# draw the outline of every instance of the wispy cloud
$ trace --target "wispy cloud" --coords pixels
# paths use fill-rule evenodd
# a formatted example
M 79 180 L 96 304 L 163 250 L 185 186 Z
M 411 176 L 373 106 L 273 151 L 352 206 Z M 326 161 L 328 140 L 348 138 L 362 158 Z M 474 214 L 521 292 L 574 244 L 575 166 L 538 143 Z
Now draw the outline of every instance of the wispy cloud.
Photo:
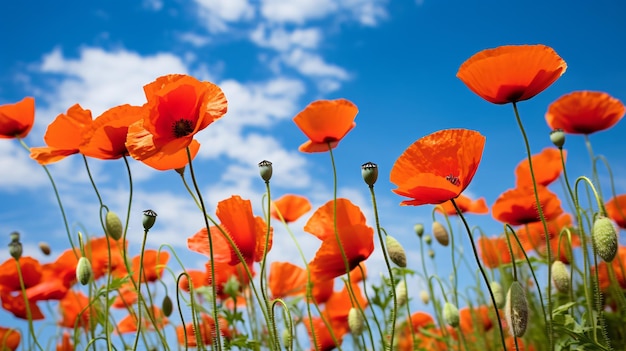
M 255 12 L 254 7 L 246 0 L 195 0 L 195 1 L 199 8 L 198 14 L 203 21 L 203 23 L 210 32 L 225 32 L 228 28 L 228 24 L 231 23 L 253 19 Z

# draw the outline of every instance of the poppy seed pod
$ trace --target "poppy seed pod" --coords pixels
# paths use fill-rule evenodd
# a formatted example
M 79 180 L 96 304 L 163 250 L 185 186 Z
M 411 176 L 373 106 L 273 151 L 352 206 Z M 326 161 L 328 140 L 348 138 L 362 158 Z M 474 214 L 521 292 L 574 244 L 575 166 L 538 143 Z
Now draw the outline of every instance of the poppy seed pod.
M 265 182 L 269 182 L 272 176 L 273 171 L 272 164 L 270 161 L 264 160 L 258 164 L 261 177 Z
M 449 242 L 449 235 L 447 229 L 440 222 L 436 221 L 434 221 L 432 227 L 432 231 L 435 238 L 442 246 L 448 246 Z
M 20 243 L 18 239 L 17 241 L 13 241 L 9 243 L 9 252 L 12 257 L 18 261 L 21 257 L 23 252 L 23 248 L 21 242 Z
M 391 236 L 387 234 L 386 241 L 387 251 L 392 262 L 402 268 L 406 267 L 407 263 L 406 255 L 405 251 L 403 247 L 398 240 Z
M 349 311 L 348 318 L 348 323 L 351 333 L 355 336 L 359 336 L 363 332 L 364 328 L 364 319 L 362 313 L 357 308 L 352 307 Z
M 602 216 L 598 216 L 594 222 L 592 230 L 592 242 L 597 254 L 606 262 L 611 262 L 616 256 L 618 249 L 618 239 L 615 227 L 609 218 Z
M 76 277 L 79 282 L 83 285 L 87 285 L 91 279 L 93 274 L 92 267 L 90 261 L 85 257 L 80 257 L 76 269 Z
M 558 291 L 564 293 L 568 291 L 570 286 L 570 274 L 565 264 L 561 260 L 557 260 L 552 263 L 551 269 L 552 277 L 555 286 Z
M 444 303 L 443 313 L 443 317 L 445 322 L 449 325 L 455 328 L 459 326 L 460 322 L 460 316 L 458 308 L 454 305 L 449 302 Z
M 424 233 L 424 225 L 420 223 L 414 225 L 414 230 L 417 236 L 421 238 Z
M 153 210 L 146 210 L 144 211 L 143 212 L 143 218 L 142 223 L 145 231 L 146 230 L 147 231 L 151 229 L 155 223 L 157 215 Z
M 43 242 L 39 242 L 39 244 L 38 245 L 42 253 L 47 256 L 50 255 L 51 251 L 51 249 L 49 245 L 47 243 Z
M 123 226 L 120 219 L 116 213 L 112 211 L 108 211 L 106 215 L 105 221 L 106 233 L 109 237 L 117 241 L 122 237 L 123 233 Z
M 377 164 L 371 162 L 367 162 L 361 166 L 363 179 L 367 185 L 372 186 L 376 183 L 378 176 L 378 169 Z
M 161 310 L 162 308 L 163 314 L 167 317 L 169 317 L 173 311 L 173 303 L 169 295 L 166 295 L 163 300 Z
M 559 129 L 556 129 L 550 132 L 550 139 L 555 146 L 560 149 L 564 146 L 565 140 L 565 134 L 563 130 Z
M 401 280 L 398 284 L 395 289 L 396 299 L 398 306 L 401 306 L 405 304 L 408 300 L 408 294 L 406 284 L 404 280 Z
M 496 283 L 495 281 L 490 283 L 490 287 L 492 292 L 493 293 L 496 305 L 497 308 L 501 308 L 504 306 L 505 302 L 504 294 L 502 286 L 497 282 Z
M 507 294 L 505 306 L 505 312 L 506 320 L 509 326 L 511 334 L 516 337 L 522 337 L 524 334 L 527 328 L 529 316 L 529 308 L 527 299 L 522 284 L 515 280 L 511 285 Z

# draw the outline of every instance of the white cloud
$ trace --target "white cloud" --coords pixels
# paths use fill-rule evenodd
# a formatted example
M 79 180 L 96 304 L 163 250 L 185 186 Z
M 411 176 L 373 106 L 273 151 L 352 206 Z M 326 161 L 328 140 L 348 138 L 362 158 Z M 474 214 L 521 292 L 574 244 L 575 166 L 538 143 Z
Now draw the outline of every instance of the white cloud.
M 251 33 L 250 38 L 257 46 L 269 48 L 279 51 L 286 51 L 294 47 L 299 47 L 311 49 L 317 48 L 322 38 L 321 30 L 317 28 L 309 28 L 303 29 L 297 28 L 291 31 L 288 30 L 283 27 L 269 28 L 266 24 L 261 24 Z
M 210 38 L 206 36 L 204 36 L 189 32 L 185 33 L 182 33 L 178 35 L 179 40 L 183 42 L 188 43 L 194 46 L 195 47 L 201 47 L 206 45 L 210 42 Z
M 9 140 L 0 140 L 0 169 L 3 170 L 0 179 L 0 188 L 4 191 L 14 191 L 25 188 L 34 188 L 46 184 L 45 173 L 37 163 L 29 157 L 29 153 L 19 145 L 17 141 Z
M 321 56 L 313 52 L 300 49 L 296 49 L 283 57 L 283 61 L 289 66 L 293 68 L 303 75 L 311 77 L 326 78 L 334 78 L 340 80 L 345 80 L 349 79 L 349 75 L 347 71 L 339 66 L 327 63 Z
M 287 23 L 295 23 L 302 24 L 310 20 L 323 18 L 339 9 L 338 2 L 331 0 L 292 0 L 288 1 L 280 0 L 261 0 L 261 13 L 264 18 L 270 22 Z
M 154 11 L 160 11 L 163 7 L 164 5 L 162 0 L 143 0 L 142 4 L 144 8 Z
M 254 17 L 255 12 L 254 7 L 245 0 L 195 0 L 196 4 L 201 8 L 199 13 L 207 28 L 212 32 L 222 32 L 227 30 L 228 28 L 227 24 L 229 23 L 248 20 Z

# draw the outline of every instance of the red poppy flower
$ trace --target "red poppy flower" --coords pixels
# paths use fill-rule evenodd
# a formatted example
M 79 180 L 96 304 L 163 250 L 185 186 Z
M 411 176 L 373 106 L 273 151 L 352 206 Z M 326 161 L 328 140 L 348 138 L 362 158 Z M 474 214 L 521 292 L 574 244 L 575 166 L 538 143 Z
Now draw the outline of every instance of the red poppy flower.
M 135 256 L 132 260 L 132 270 L 135 281 L 139 281 L 139 275 L 140 265 L 143 265 L 143 277 L 141 277 L 143 282 L 153 282 L 161 278 L 165 267 L 169 259 L 169 255 L 168 251 L 144 250 L 143 261 L 142 263 L 140 255 Z
M 623 195 L 618 195 L 607 202 L 605 206 L 607 213 L 608 217 L 615 221 L 618 226 L 623 229 L 626 229 L 626 194 L 621 194 Z
M 478 238 L 478 248 L 480 256 L 484 266 L 488 268 L 497 268 L 501 265 L 511 263 L 512 261 L 506 238 L 502 237 L 493 237 L 489 238 L 482 236 Z M 511 238 L 511 246 L 516 260 L 524 257 L 523 253 L 515 243 L 513 238 Z
M 142 331 L 150 330 L 154 330 L 156 324 L 156 327 L 162 330 L 169 322 L 168 319 L 158 307 L 153 306 L 149 309 L 152 319 L 150 316 L 146 316 L 144 311 L 142 315 Z M 135 312 L 134 314 L 130 314 L 125 317 L 118 323 L 117 328 L 117 332 L 121 334 L 132 333 L 137 332 L 137 316 Z M 154 325 L 153 323 L 151 320 L 154 320 Z
M 11 312 L 14 316 L 18 318 L 27 320 L 29 316 L 28 315 L 23 295 L 20 293 L 12 293 L 5 291 L 0 290 L 0 298 L 2 301 L 2 306 L 6 311 Z M 30 318 L 33 320 L 41 320 L 45 318 L 43 314 L 37 305 L 35 301 L 28 301 L 29 308 L 30 312 Z
M 89 305 L 89 299 L 82 292 L 76 291 L 69 291 L 63 299 L 59 303 L 59 307 L 61 319 L 57 322 L 59 326 L 69 328 L 82 327 L 87 328 L 89 325 L 90 312 Z
M 118 289 L 119 293 L 115 298 L 110 307 L 117 308 L 122 308 L 127 309 L 131 306 L 138 301 L 138 296 L 137 292 L 132 283 L 124 284 Z
M 356 306 L 361 306 L 361 309 L 365 309 L 368 305 L 367 300 L 363 295 L 358 285 L 359 284 L 352 284 L 351 287 L 354 294 L 354 299 L 352 299 L 348 291 L 347 286 L 344 285 L 343 289 L 338 292 L 334 292 L 330 298 L 325 302 L 325 315 L 331 320 L 333 325 L 342 325 L 347 329 L 349 329 L 348 322 L 348 316 L 349 312 L 352 307 L 359 308 Z
M 335 100 L 320 100 L 313 102 L 295 116 L 293 120 L 295 123 L 310 140 L 302 144 L 298 149 L 302 152 L 310 153 L 321 152 L 329 151 L 329 142 L 331 148 L 335 148 L 343 137 L 352 129 L 356 126 L 354 120 L 358 112 L 357 106 L 349 100 L 343 99 Z
M 211 345 L 216 336 L 215 333 L 215 323 L 213 318 L 205 313 L 200 313 L 199 328 L 197 328 L 198 334 L 203 345 Z M 185 328 L 181 325 L 176 327 L 177 338 L 179 345 L 189 347 L 197 347 L 198 343 L 196 337 L 194 325 L 191 323 L 186 323 Z M 228 327 L 228 322 L 219 316 L 219 326 L 221 335 L 227 338 L 231 338 L 231 333 Z M 187 343 L 185 343 L 185 334 L 187 337 Z
M 104 160 L 117 159 L 129 155 L 125 143 L 129 125 L 141 119 L 145 111 L 143 107 L 137 106 L 132 106 L 127 104 L 114 107 L 106 111 L 96 118 L 93 122 L 82 134 L 82 141 L 79 149 L 81 154 L 86 156 Z
M 225 290 L 225 285 L 233 278 L 239 282 L 241 291 L 250 284 L 250 280 L 243 265 L 246 263 L 239 263 L 236 265 L 231 265 L 226 262 L 214 262 L 216 294 L 223 300 L 230 298 L 230 297 Z M 207 282 L 207 286 L 212 286 L 211 263 L 210 261 L 205 264 L 208 281 Z M 254 276 L 254 271 L 252 266 L 248 264 L 248 269 Z
M 72 340 L 69 332 L 68 331 L 64 331 L 63 333 L 61 342 L 57 344 L 56 349 L 56 351 L 74 351 L 75 349 L 73 343 L 72 345 Z
M 218 203 L 216 214 L 221 221 L 220 225 L 224 231 L 232 240 L 247 263 L 258 262 L 263 258 L 263 254 L 267 232 L 267 224 L 260 216 L 253 216 L 251 202 L 235 195 Z M 240 263 L 238 256 L 220 230 L 212 225 L 211 232 L 213 241 L 214 261 L 219 262 L 227 262 L 233 265 Z M 207 230 L 205 227 L 188 239 L 188 249 L 206 255 L 210 258 L 210 250 L 208 240 Z M 267 251 L 271 250 L 273 229 L 270 229 L 269 245 Z
M 470 183 L 480 163 L 485 142 L 485 137 L 474 131 L 463 129 L 450 129 L 436 132 L 422 138 L 413 143 L 396 161 L 391 171 L 390 179 L 398 188 L 393 190 L 396 194 L 411 198 L 402 202 L 402 205 L 439 204 L 458 197 Z
M 79 153 L 80 146 L 83 141 L 82 137 L 84 132 L 89 128 L 93 122 L 91 112 L 92 111 L 83 109 L 79 104 L 75 104 L 67 110 L 67 114 L 59 114 L 56 118 L 48 127 L 44 137 L 47 147 L 32 147 L 30 157 L 42 165 L 53 163 L 61 160 L 70 155 Z
M 529 223 L 516 229 L 516 233 L 524 250 L 529 251 L 534 250 L 540 253 L 545 252 L 546 237 L 544 227 L 542 222 L 539 221 L 535 222 Z M 561 214 L 558 218 L 547 221 L 548 232 L 548 236 L 551 242 L 556 241 L 550 246 L 556 248 L 558 245 L 559 235 L 563 229 L 567 228 L 572 226 L 572 217 L 568 214 Z M 578 238 L 576 235 L 572 235 L 572 243 L 573 245 Z M 565 235 L 561 240 L 563 241 L 567 241 Z M 552 253 L 555 255 L 556 253 L 553 249 Z M 564 251 L 561 256 L 565 255 Z
M 0 350 L 8 350 L 15 351 L 19 347 L 21 339 L 21 335 L 19 331 L 15 329 L 11 328 L 0 327 Z
M 494 104 L 503 104 L 527 100 L 542 92 L 558 79 L 565 71 L 567 66 L 564 60 L 550 47 L 543 45 L 510 45 L 484 50 L 472 56 L 460 66 L 457 76 L 467 87 L 482 98 Z
M 489 330 L 494 326 L 489 314 L 492 307 L 484 306 L 480 306 L 475 308 L 465 307 L 460 309 L 459 311 L 461 332 L 466 336 L 476 333 L 480 333 L 480 335 Z
M 313 281 L 312 296 L 313 300 L 318 304 L 324 303 L 333 295 L 334 291 L 334 279 L 325 280 Z M 352 279 L 352 274 L 351 277 Z
M 353 269 L 370 256 L 374 249 L 373 238 L 373 229 L 366 225 L 365 217 L 359 208 L 346 199 L 337 199 L 335 204 L 332 199 L 317 210 L 306 224 L 304 230 L 314 235 L 323 241 L 309 267 L 313 281 L 326 280 L 337 277 L 346 273 L 346 266 L 335 233 L 335 228 L 348 262 L 349 270 Z M 336 222 L 333 216 L 336 212 Z
M 626 246 L 621 246 L 621 244 L 618 248 L 618 252 L 616 258 L 611 262 L 616 277 L 616 281 L 622 289 L 626 289 Z M 596 272 L 600 289 L 605 292 L 609 290 L 611 282 L 608 270 L 607 263 L 603 261 L 599 263 L 597 269 L 592 267 L 592 272 Z
M 523 187 L 508 190 L 499 196 L 492 207 L 492 213 L 494 218 L 503 223 L 507 223 L 513 226 L 526 224 L 539 221 L 541 220 L 538 213 L 533 187 Z M 537 189 L 541 206 L 545 219 L 548 221 L 558 218 L 563 212 L 560 201 L 556 195 L 543 186 L 538 186 Z
M 327 327 L 322 318 L 318 317 L 314 317 L 310 319 L 306 318 L 303 322 L 308 332 L 311 343 L 311 350 L 330 351 L 342 344 L 344 335 L 346 334 L 348 330 L 342 326 L 330 324 L 334 334 L 330 333 L 330 329 Z M 313 335 L 315 336 L 316 345 L 312 344 L 314 340 Z M 333 340 L 333 334 L 338 343 Z
M 549 107 L 545 117 L 548 124 L 552 129 L 560 129 L 567 133 L 578 134 L 591 134 L 595 132 L 608 129 L 621 120 L 625 113 L 625 106 L 621 101 L 604 92 L 584 91 L 578 91 L 563 96 L 552 103 Z
M 21 287 L 17 270 L 18 267 L 15 258 L 9 258 L 0 265 L 0 290 L 11 292 L 16 291 L 21 291 Z M 19 258 L 19 265 L 22 275 L 25 287 L 27 289 L 40 283 L 42 275 L 42 267 L 38 260 L 31 257 L 26 256 Z
M 205 270 L 187 270 L 188 277 L 185 275 L 182 276 L 179 282 L 179 286 L 183 291 L 190 292 L 190 280 L 193 285 L 193 288 L 196 289 L 202 286 L 209 286 L 209 277 Z
M 447 345 L 442 338 L 442 334 L 440 330 L 434 327 L 434 320 L 432 316 L 424 312 L 416 312 L 411 315 L 409 320 L 404 322 L 403 325 L 398 334 L 398 350 L 405 351 L 412 351 L 416 349 L 421 350 L 447 350 Z M 427 332 L 422 332 L 423 329 Z
M 128 245 L 128 242 L 116 241 L 107 236 L 103 236 L 105 237 L 93 238 L 85 244 L 85 250 L 86 256 L 90 261 L 94 275 L 94 281 L 105 275 L 110 270 L 112 274 L 117 277 L 123 277 L 127 275 L 124 258 L 122 254 L 123 245 Z M 109 263 L 109 245 L 110 249 L 111 260 Z M 107 241 L 109 242 L 107 246 Z
M 306 213 L 311 210 L 312 206 L 308 199 L 303 196 L 290 194 L 286 194 L 272 203 L 270 214 L 274 218 L 278 220 L 284 219 L 286 223 L 294 222 Z
M 462 194 L 460 194 L 455 200 L 456 204 L 463 214 L 464 213 L 485 214 L 489 212 L 486 202 L 485 198 L 481 198 L 474 200 Z M 451 201 L 447 201 L 435 207 L 437 211 L 446 213 L 449 216 L 457 215 L 457 211 Z
M 289 296 L 300 295 L 306 293 L 307 271 L 302 268 L 288 262 L 272 262 L 268 280 L 268 286 L 274 298 L 283 298 Z
M 225 114 L 227 110 L 227 103 L 225 95 L 219 87 L 213 83 L 200 81 L 188 75 L 175 74 L 159 77 L 155 81 L 143 87 L 148 101 L 145 106 L 147 113 L 144 118 L 130 125 L 127 136 L 126 145 L 132 157 L 141 161 L 162 151 L 165 155 L 172 154 L 186 148 L 191 142 L 195 134 L 202 130 Z
M 563 170 L 560 151 L 552 147 L 543 149 L 540 153 L 531 156 L 536 183 L 539 185 L 547 186 L 557 179 Z M 533 186 L 528 160 L 526 159 L 519 163 L 515 170 L 516 178 L 516 187 Z M 563 157 L 565 158 L 567 152 L 563 151 Z
M 188 165 L 189 161 L 186 149 L 182 149 L 171 154 L 167 154 L 163 152 L 158 152 L 151 156 L 140 161 L 148 166 L 160 171 L 174 170 L 182 168 Z M 195 159 L 201 145 L 194 138 L 188 146 L 190 154 L 192 160 Z
M 21 138 L 26 137 L 32 128 L 34 123 L 35 103 L 34 98 L 30 97 L 26 97 L 19 102 L 12 104 L 0 105 L 0 139 Z

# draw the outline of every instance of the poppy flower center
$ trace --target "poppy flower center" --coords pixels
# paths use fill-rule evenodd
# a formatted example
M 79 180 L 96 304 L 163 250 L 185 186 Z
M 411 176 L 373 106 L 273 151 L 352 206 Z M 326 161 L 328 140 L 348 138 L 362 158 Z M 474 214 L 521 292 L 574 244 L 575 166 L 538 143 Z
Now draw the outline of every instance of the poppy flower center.
M 192 133 L 194 128 L 193 129 L 193 125 L 192 121 L 184 119 L 180 119 L 180 120 L 175 121 L 173 125 L 173 133 L 176 138 L 180 138 L 188 135 Z

